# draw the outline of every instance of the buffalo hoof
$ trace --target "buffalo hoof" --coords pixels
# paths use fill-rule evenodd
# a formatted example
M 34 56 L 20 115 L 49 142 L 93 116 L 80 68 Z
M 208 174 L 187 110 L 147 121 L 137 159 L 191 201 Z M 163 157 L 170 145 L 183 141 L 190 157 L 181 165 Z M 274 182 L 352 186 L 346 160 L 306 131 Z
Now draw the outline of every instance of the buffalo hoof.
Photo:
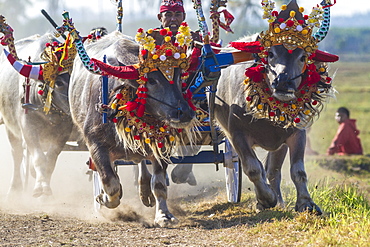
M 96 197 L 96 201 L 100 204 L 108 208 L 114 208 L 118 207 L 120 203 L 120 199 L 122 198 L 122 188 L 120 188 L 120 189 L 115 195 L 111 196 L 110 196 L 105 193 L 104 192 L 100 194 Z
M 298 212 L 303 212 L 307 211 L 316 215 L 322 215 L 322 211 L 321 211 L 320 207 L 317 206 L 314 202 L 310 201 L 307 202 L 300 205 L 296 204 L 295 209 Z
M 192 186 L 196 186 L 197 184 L 197 182 L 193 172 L 191 170 L 189 173 L 177 174 L 173 171 L 171 174 L 171 178 L 174 183 L 178 184 L 187 183 Z
M 258 197 L 257 200 L 257 209 L 262 211 L 266 209 L 275 207 L 277 204 L 277 196 L 272 190 L 270 194 L 266 193 L 266 195 L 262 197 Z M 265 196 L 268 195 L 270 196 Z
M 147 207 L 151 207 L 155 206 L 156 203 L 154 195 L 152 193 L 146 194 L 145 192 L 145 194 L 140 192 L 140 198 L 143 204 Z
M 43 188 L 41 187 L 37 187 L 33 189 L 32 196 L 36 198 L 38 198 L 43 195 Z
M 157 216 L 156 217 L 154 221 L 155 225 L 159 226 L 160 227 L 169 227 L 175 225 L 179 223 L 179 220 L 170 213 L 166 213 L 168 214 L 161 214 Z
M 147 207 L 151 207 L 155 206 L 156 202 L 155 203 L 155 198 L 151 190 L 150 184 L 148 183 L 143 183 L 139 181 L 139 190 L 140 198 L 143 204 Z

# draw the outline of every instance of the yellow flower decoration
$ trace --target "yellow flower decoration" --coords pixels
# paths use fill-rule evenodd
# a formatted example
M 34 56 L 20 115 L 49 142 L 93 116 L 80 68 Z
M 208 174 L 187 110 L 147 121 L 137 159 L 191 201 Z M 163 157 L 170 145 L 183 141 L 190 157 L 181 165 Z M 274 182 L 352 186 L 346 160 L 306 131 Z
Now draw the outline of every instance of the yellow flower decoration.
M 286 6 L 285 4 L 281 6 L 281 10 L 286 10 L 287 8 L 287 4 Z

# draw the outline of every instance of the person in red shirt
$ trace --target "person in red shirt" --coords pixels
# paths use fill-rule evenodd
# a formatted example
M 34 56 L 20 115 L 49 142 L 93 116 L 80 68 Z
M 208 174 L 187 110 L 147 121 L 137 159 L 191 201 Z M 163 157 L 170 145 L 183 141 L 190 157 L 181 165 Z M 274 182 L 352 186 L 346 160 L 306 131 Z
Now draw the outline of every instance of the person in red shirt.
M 356 126 L 356 119 L 350 119 L 350 113 L 348 109 L 344 107 L 339 107 L 336 113 L 335 118 L 339 125 L 337 132 L 332 142 L 327 151 L 327 155 L 332 155 L 336 154 L 341 155 L 350 155 L 355 154 L 362 155 L 363 153 L 361 142 L 359 136 L 359 131 Z

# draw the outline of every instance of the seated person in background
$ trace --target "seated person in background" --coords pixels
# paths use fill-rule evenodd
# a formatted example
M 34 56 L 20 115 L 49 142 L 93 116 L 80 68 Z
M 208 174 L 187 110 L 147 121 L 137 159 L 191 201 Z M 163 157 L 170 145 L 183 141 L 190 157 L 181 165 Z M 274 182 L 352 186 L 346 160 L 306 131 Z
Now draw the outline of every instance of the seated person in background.
M 342 155 L 346 155 L 357 154 L 362 155 L 363 153 L 361 142 L 358 136 L 359 135 L 359 131 L 356 126 L 356 120 L 350 118 L 350 113 L 348 109 L 344 107 L 340 107 L 337 111 L 335 117 L 336 121 L 340 124 L 338 128 L 337 132 L 330 146 L 327 151 L 328 156 L 329 155 L 337 154 Z

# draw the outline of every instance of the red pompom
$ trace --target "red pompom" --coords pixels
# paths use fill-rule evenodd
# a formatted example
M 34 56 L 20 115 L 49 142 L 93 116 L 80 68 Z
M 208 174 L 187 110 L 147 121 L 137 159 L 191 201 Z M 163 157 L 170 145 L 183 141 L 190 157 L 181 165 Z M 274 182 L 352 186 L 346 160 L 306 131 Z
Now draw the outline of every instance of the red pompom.
M 186 27 L 187 26 L 189 25 L 185 22 L 182 22 L 181 25 L 182 26 Z
M 269 116 L 272 117 L 276 116 L 275 115 L 275 113 L 273 112 L 269 112 Z
M 134 101 L 128 101 L 126 104 L 126 110 L 130 112 L 134 110 L 138 107 L 138 103 Z
M 142 117 L 144 115 L 145 109 L 145 105 L 141 104 L 140 104 L 136 112 L 136 114 L 138 117 Z
M 179 134 L 180 133 L 184 130 L 182 129 L 179 129 L 177 130 Z
M 147 89 L 144 85 L 140 85 L 138 89 L 139 91 L 143 92 L 147 92 L 148 91 L 148 87 Z M 147 79 L 147 78 L 146 77 L 146 79 Z
M 304 25 L 304 20 L 298 20 L 298 23 L 302 25 L 303 23 Z
M 62 67 L 58 67 L 58 71 L 60 72 L 64 69 Z
M 288 52 L 290 54 L 294 53 L 292 52 L 294 51 L 289 49 Z
M 170 31 L 166 34 L 169 36 L 172 36 L 173 35 L 172 31 Z
M 52 45 L 54 46 L 58 46 L 59 43 L 56 41 L 54 41 Z
M 117 93 L 116 95 L 116 99 L 122 99 L 123 98 L 123 94 L 121 93 Z
M 144 105 L 146 104 L 146 100 L 147 99 L 143 98 L 141 100 L 140 98 L 140 103 Z
M 142 126 L 145 128 L 147 124 L 144 122 L 143 121 Z
M 46 47 L 50 47 L 51 45 L 49 42 L 45 44 Z
M 140 140 L 140 135 L 135 135 L 134 138 L 136 140 Z
M 282 22 L 283 24 L 284 20 L 283 18 L 279 18 L 278 20 L 281 24 Z
M 136 124 L 137 123 L 140 122 L 140 119 L 135 119 Z
M 307 92 L 305 90 L 301 90 L 300 92 L 301 94 L 305 94 Z
M 288 27 L 292 27 L 294 25 L 294 21 L 290 20 L 288 20 L 286 24 L 287 24 Z
M 147 54 L 147 50 L 143 49 L 142 51 L 141 49 L 141 55 L 144 56 Z
M 141 80 L 145 82 L 149 81 L 148 80 L 148 78 L 144 76 L 141 76 L 140 79 Z
M 165 55 L 168 56 L 172 56 L 173 55 L 172 50 L 168 49 L 165 51 Z
M 295 118 L 294 121 L 295 123 L 299 123 L 300 122 L 300 118 Z
M 87 37 L 88 39 L 92 39 L 93 37 L 90 33 Z
M 300 102 L 304 100 L 302 98 L 298 98 L 297 101 Z
M 276 100 L 276 104 L 280 104 L 280 101 Z
M 151 124 L 150 129 L 154 129 L 154 126 L 152 125 Z
M 44 91 L 43 90 L 39 90 L 38 93 L 38 94 L 42 96 L 44 93 Z
M 144 31 L 143 28 L 140 28 L 136 31 L 142 33 Z
M 160 35 L 165 36 L 167 34 L 167 30 L 165 29 L 161 29 L 160 31 Z
M 278 12 L 277 11 L 273 11 L 272 10 L 271 15 L 277 17 L 278 16 Z
M 160 142 L 156 145 L 158 145 L 158 148 L 163 148 L 163 144 L 164 143 Z
M 304 15 L 303 18 L 306 20 L 308 20 L 309 16 L 308 15 Z
M 182 88 L 186 88 L 187 87 L 187 83 L 182 83 Z
M 285 103 L 284 102 L 283 107 L 287 107 L 288 105 L 289 104 Z
M 155 49 L 159 50 L 157 49 L 160 49 L 160 45 L 156 45 L 155 48 Z
M 246 99 L 247 101 L 251 101 L 253 99 L 249 96 L 247 96 Z
M 117 123 L 118 121 L 118 119 L 117 118 L 113 118 L 112 121 L 113 123 Z
M 318 102 L 315 100 L 312 102 L 312 105 L 317 105 Z
M 269 101 L 273 101 L 275 99 L 273 97 L 269 97 L 268 99 Z
M 171 84 L 174 84 L 174 81 L 172 80 L 168 82 Z
M 259 65 L 255 67 L 251 67 L 246 70 L 245 75 L 251 79 L 251 80 L 255 82 L 259 82 L 262 81 L 263 77 L 263 73 L 261 73 L 264 68 L 261 69 L 261 67 L 263 66 Z

